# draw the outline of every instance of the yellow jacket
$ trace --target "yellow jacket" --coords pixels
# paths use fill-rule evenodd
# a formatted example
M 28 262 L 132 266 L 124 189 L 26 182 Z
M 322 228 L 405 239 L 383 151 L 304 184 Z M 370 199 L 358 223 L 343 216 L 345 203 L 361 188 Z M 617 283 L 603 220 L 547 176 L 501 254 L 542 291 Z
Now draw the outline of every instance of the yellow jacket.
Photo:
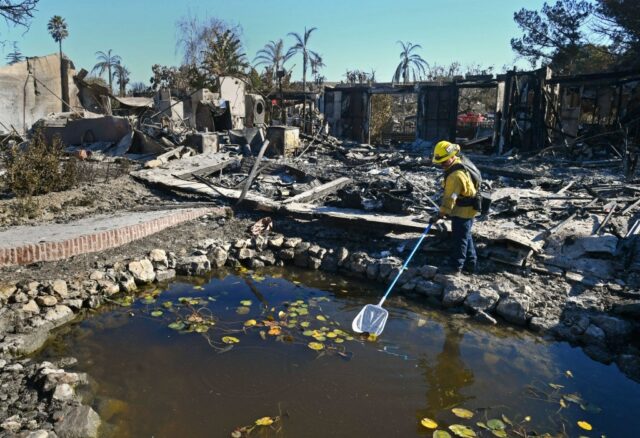
M 477 192 L 472 180 L 467 171 L 461 169 L 453 172 L 443 180 L 444 193 L 440 213 L 444 215 L 453 216 L 468 219 L 475 217 L 478 213 L 472 206 L 456 206 L 456 199 L 461 196 L 466 197 L 475 197 Z M 457 158 L 452 165 L 460 163 L 460 158 Z

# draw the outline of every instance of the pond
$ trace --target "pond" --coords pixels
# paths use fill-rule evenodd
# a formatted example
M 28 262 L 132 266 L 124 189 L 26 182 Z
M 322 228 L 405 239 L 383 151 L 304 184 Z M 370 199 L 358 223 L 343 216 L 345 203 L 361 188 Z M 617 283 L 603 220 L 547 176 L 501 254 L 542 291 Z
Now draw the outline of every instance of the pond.
M 433 436 L 433 428 L 462 436 L 532 436 L 565 432 L 565 436 L 618 437 L 635 436 L 640 426 L 640 385 L 628 379 L 613 365 L 608 366 L 592 361 L 577 347 L 545 340 L 520 329 L 475 324 L 459 315 L 440 312 L 396 296 L 386 303 L 390 313 L 385 332 L 377 339 L 362 338 L 350 332 L 350 322 L 364 304 L 378 301 L 384 287 L 317 272 L 290 270 L 262 270 L 259 275 L 249 272 L 229 272 L 195 283 L 175 282 L 165 290 L 147 290 L 134 301 L 125 298 L 58 332 L 39 355 L 39 360 L 71 356 L 79 359 L 78 368 L 93 378 L 93 405 L 106 423 L 103 436 L 132 437 L 202 437 L 223 436 L 296 437 Z

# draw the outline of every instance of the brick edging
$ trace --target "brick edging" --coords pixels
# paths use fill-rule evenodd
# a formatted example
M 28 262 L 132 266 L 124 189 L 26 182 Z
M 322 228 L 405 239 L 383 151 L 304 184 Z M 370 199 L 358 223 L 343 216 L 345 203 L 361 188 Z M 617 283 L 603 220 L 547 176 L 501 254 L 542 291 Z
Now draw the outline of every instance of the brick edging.
M 199 208 L 180 212 L 145 222 L 120 228 L 82 235 L 66 240 L 31 244 L 10 248 L 0 248 L 0 266 L 23 265 L 39 262 L 62 260 L 73 256 L 101 251 L 120 246 L 156 233 L 169 227 L 215 212 L 223 212 L 223 208 Z

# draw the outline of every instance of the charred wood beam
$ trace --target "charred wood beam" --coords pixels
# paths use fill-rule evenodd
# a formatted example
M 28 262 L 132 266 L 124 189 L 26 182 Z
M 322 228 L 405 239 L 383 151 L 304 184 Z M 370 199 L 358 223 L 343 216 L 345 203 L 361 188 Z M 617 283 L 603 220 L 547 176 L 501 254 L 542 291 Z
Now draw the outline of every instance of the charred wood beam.
M 600 235 L 602 232 L 607 223 L 609 222 L 613 215 L 618 205 L 614 203 L 613 205 L 604 219 L 596 230 L 593 234 L 596 235 Z
M 236 206 L 240 205 L 244 199 L 256 175 L 258 167 L 263 156 L 265 152 L 269 145 L 269 140 L 266 140 L 263 144 L 259 152 L 255 162 L 240 196 L 237 201 Z
M 480 171 L 483 172 L 495 175 L 508 177 L 516 179 L 527 180 L 535 179 L 539 176 L 533 172 L 527 171 L 518 171 L 506 169 L 502 168 L 478 164 L 477 166 Z
M 351 179 L 346 177 L 342 177 L 335 180 L 313 188 L 283 201 L 283 204 L 309 202 L 314 201 L 334 192 L 351 183 Z

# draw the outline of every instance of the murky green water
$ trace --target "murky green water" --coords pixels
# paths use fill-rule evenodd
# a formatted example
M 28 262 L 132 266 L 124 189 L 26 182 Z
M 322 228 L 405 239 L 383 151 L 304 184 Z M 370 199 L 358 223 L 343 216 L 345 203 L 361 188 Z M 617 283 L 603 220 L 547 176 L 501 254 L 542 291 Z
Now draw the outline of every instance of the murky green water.
M 396 297 L 387 302 L 391 314 L 384 333 L 378 340 L 351 339 L 350 322 L 363 305 L 380 297 L 382 286 L 355 282 L 314 272 L 289 270 L 283 280 L 283 271 L 264 271 L 259 278 L 246 273 L 215 278 L 204 284 L 175 283 L 152 302 L 137 301 L 130 307 L 110 306 L 91 318 L 66 328 L 44 350 L 41 359 L 71 355 L 80 359 L 79 369 L 87 372 L 96 381 L 94 406 L 108 423 L 104 435 L 123 437 L 224 437 L 264 416 L 281 417 L 272 426 L 256 427 L 250 436 L 329 437 L 430 436 L 433 432 L 420 424 L 423 417 L 435 420 L 443 431 L 453 424 L 470 426 L 478 436 L 495 436 L 475 424 L 504 416 L 523 434 L 567 432 L 566 436 L 615 437 L 637 436 L 640 430 L 640 385 L 626 378 L 616 367 L 599 364 L 565 343 L 551 343 L 522 331 L 478 325 Z M 470 419 L 457 418 L 450 410 L 455 407 L 469 408 L 475 415 Z M 179 333 L 183 323 L 205 333 Z M 594 429 L 589 432 L 578 428 L 577 421 L 587 421 Z M 224 344 L 222 336 L 237 337 L 237 344 Z M 313 351 L 308 342 L 322 343 L 322 351 Z M 243 327 L 249 319 L 257 320 L 255 326 Z

